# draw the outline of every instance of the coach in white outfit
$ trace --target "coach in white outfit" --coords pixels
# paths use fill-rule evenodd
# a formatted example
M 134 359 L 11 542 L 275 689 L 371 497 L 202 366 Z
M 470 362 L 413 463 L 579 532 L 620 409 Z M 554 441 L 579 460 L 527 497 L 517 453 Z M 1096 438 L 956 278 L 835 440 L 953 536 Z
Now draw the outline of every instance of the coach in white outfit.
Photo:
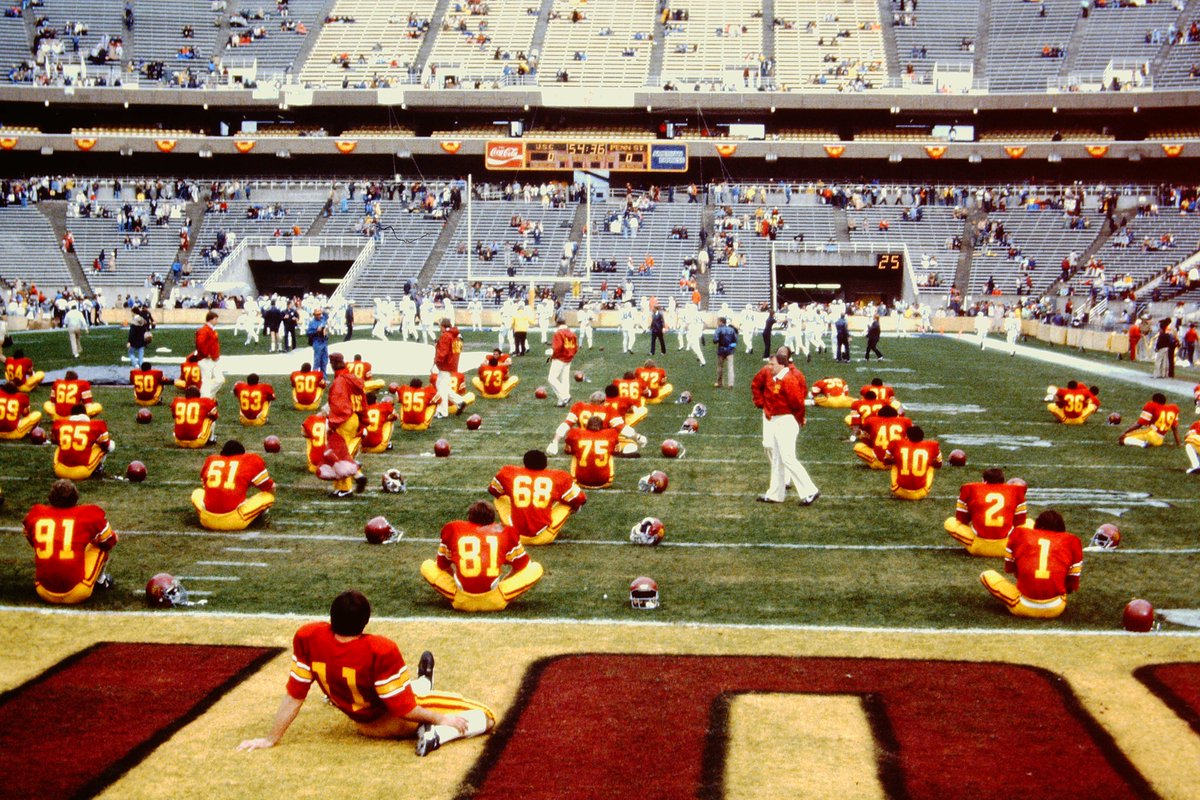
M 821 494 L 796 455 L 796 442 L 800 427 L 805 424 L 805 403 L 806 387 L 802 373 L 790 364 L 790 352 L 782 348 L 755 376 L 751 383 L 753 401 L 763 414 L 763 444 L 771 464 L 770 484 L 765 494 L 757 498 L 760 502 L 781 503 L 785 501 L 788 483 L 794 486 L 803 505 L 811 505 Z

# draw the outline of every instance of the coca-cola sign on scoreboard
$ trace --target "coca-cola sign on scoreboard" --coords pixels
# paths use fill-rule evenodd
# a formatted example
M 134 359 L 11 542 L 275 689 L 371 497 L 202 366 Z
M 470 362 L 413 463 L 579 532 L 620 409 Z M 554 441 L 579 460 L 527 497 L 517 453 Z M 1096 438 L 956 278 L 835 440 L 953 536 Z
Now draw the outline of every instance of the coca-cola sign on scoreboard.
M 487 169 L 523 169 L 525 165 L 525 147 L 523 142 L 503 141 L 491 141 L 487 143 L 485 154 L 485 164 Z

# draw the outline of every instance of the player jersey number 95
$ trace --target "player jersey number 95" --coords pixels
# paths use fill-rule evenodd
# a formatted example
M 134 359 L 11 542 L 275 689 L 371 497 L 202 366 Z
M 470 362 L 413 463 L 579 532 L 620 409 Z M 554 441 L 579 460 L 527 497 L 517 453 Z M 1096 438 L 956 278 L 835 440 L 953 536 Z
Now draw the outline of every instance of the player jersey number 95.
M 531 505 L 538 508 L 547 508 L 550 504 L 554 486 L 551 478 L 540 476 L 535 478 L 524 475 L 514 478 L 512 486 L 512 501 L 516 507 L 525 508 Z

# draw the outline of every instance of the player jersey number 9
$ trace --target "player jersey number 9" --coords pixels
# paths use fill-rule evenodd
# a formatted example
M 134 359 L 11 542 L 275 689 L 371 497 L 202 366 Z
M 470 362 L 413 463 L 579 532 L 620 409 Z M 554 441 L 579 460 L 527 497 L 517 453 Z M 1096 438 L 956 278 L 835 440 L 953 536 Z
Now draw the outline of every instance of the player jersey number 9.
M 3 419 L 7 421 L 14 422 L 20 420 L 20 402 L 15 398 L 7 399 L 3 404 Z
M 55 404 L 74 404 L 77 402 L 79 386 L 72 383 L 70 384 L 60 384 L 54 387 Z
M 495 535 L 489 535 L 482 538 L 472 535 L 468 535 L 460 538 L 457 543 L 458 558 L 457 569 L 463 577 L 472 578 L 478 576 L 482 573 L 491 578 L 497 577 L 500 573 L 498 562 L 499 558 L 499 538 Z
M 227 461 L 223 459 L 214 459 L 207 467 L 204 477 L 204 483 L 207 488 L 223 488 L 228 490 L 235 488 L 235 476 L 240 465 L 238 461 Z
M 546 508 L 550 505 L 553 489 L 553 482 L 550 478 L 543 476 L 535 478 L 521 474 L 513 480 L 512 491 L 512 499 L 515 506 L 521 508 L 532 506 L 539 508 Z
M 176 403 L 174 416 L 176 425 L 188 424 L 193 425 L 198 424 L 200 420 L 200 404 L 194 402 Z
M 69 560 L 75 558 L 75 551 L 71 548 L 74 532 L 74 520 L 65 519 L 60 521 L 52 519 L 42 519 L 35 522 L 34 537 L 37 543 L 36 558 L 40 560 L 48 559 L 53 557 L 56 543 L 62 542 L 58 552 L 58 558 L 62 560 Z M 61 525 L 61 538 L 57 535 L 59 522 Z
M 327 424 L 323 419 L 313 423 L 311 427 L 311 439 L 313 447 L 322 447 L 326 444 Z

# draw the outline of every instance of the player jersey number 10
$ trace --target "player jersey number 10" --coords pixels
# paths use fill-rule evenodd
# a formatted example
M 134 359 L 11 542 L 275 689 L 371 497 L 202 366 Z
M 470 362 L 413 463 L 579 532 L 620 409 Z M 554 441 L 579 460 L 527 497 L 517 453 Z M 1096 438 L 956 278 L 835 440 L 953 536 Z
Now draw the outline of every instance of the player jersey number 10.
M 919 478 L 924 476 L 929 468 L 929 453 L 923 449 L 909 449 L 902 446 L 899 450 L 901 458 L 901 473 Z

